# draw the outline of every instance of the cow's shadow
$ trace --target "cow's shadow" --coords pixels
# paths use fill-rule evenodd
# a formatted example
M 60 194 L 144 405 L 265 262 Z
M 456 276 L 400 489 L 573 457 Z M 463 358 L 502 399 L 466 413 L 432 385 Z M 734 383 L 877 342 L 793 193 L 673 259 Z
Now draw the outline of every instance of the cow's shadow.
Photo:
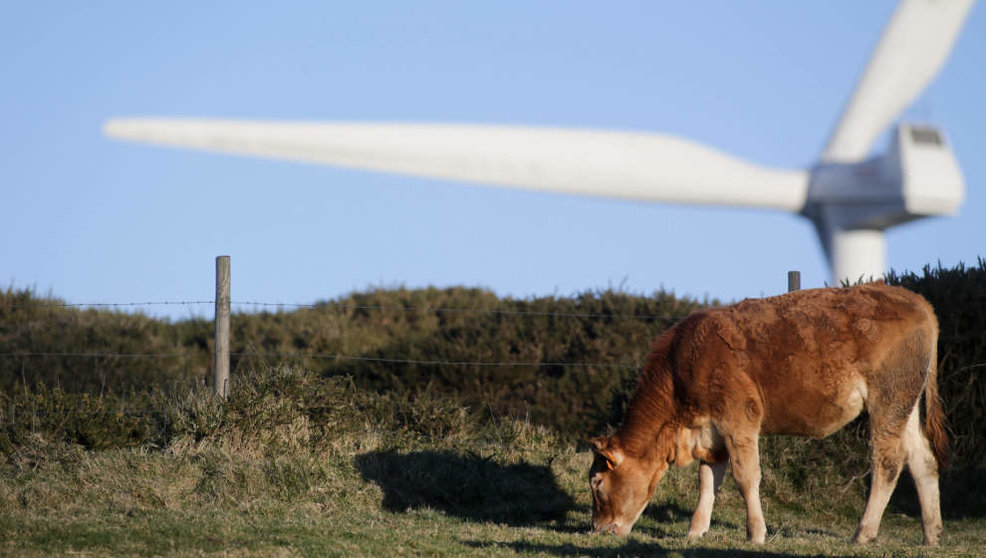
M 556 529 L 570 530 L 564 523 L 567 512 L 576 508 L 574 500 L 560 488 L 548 467 L 525 463 L 502 465 L 478 455 L 465 456 L 450 452 L 425 451 L 406 453 L 391 451 L 381 451 L 360 455 L 354 461 L 364 480 L 377 484 L 384 491 L 382 506 L 389 511 L 402 512 L 414 509 L 428 508 L 473 521 L 502 523 L 514 526 L 553 523 Z
M 619 546 L 599 545 L 583 545 L 571 543 L 559 544 L 548 544 L 525 541 L 498 544 L 495 548 L 508 549 L 514 553 L 531 554 L 543 554 L 559 556 L 577 556 L 610 557 L 616 558 L 630 556 L 663 556 L 667 555 L 703 558 L 784 558 L 792 555 L 784 552 L 772 552 L 762 548 L 746 549 L 741 548 L 727 549 L 709 549 L 697 547 L 674 551 L 665 548 L 660 542 L 646 541 L 631 538 Z M 482 542 L 466 542 L 471 547 L 488 549 L 492 545 Z M 856 554 L 824 554 L 831 557 L 852 556 Z

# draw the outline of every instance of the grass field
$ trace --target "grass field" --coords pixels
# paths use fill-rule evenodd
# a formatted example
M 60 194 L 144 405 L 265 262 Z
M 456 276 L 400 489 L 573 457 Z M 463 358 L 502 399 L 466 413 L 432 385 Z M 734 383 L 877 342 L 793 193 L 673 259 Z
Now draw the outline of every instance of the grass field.
M 742 501 L 729 479 L 722 489 L 709 535 L 694 545 L 684 539 L 695 496 L 695 468 L 673 471 L 662 483 L 649 507 L 629 538 L 589 534 L 588 452 L 559 441 L 551 431 L 524 421 L 503 420 L 479 429 L 466 428 L 429 435 L 376 426 L 369 416 L 355 417 L 334 435 L 312 444 L 312 427 L 301 416 L 246 435 L 235 428 L 215 437 L 178 436 L 167 448 L 90 451 L 67 445 L 50 445 L 39 439 L 9 455 L 0 480 L 0 554 L 14 556 L 53 555 L 111 556 L 142 555 L 328 556 L 457 555 L 633 556 L 638 555 L 701 556 L 972 556 L 985 554 L 986 520 L 947 518 L 942 548 L 933 550 L 920 547 L 920 519 L 892 507 L 886 513 L 879 543 L 859 548 L 847 543 L 864 504 L 857 490 L 828 493 L 770 495 L 766 489 L 764 501 L 769 531 L 766 546 L 747 545 Z
M 207 375 L 212 324 L 200 319 L 169 324 L 136 314 L 70 308 L 26 290 L 0 290 L 0 372 L 0 556 L 82 555 L 264 556 L 521 555 L 566 556 L 986 556 L 986 381 L 986 305 L 986 259 L 975 266 L 890 276 L 887 281 L 920 292 L 934 304 L 941 324 L 939 378 L 951 432 L 953 467 L 941 480 L 945 529 L 941 549 L 920 548 L 921 530 L 910 478 L 904 475 L 887 511 L 878 543 L 860 548 L 847 543 L 862 512 L 868 487 L 867 434 L 861 421 L 824 440 L 766 439 L 761 446 L 764 464 L 762 492 L 768 529 L 766 545 L 746 545 L 744 504 L 727 475 L 707 538 L 692 544 L 684 539 L 696 495 L 695 468 L 671 472 L 629 538 L 589 535 L 588 451 L 577 443 L 618 421 L 633 386 L 633 363 L 641 362 L 652 338 L 679 317 L 710 302 L 680 300 L 667 292 L 644 298 L 611 291 L 513 302 L 478 289 L 378 290 L 295 311 L 237 315 L 234 323 L 235 367 L 231 399 L 220 404 L 200 382 Z M 175 358 L 122 358 L 173 353 Z M 511 364 L 500 367 L 468 365 L 476 362 Z M 314 358 L 293 358 L 293 352 L 310 353 Z
M 766 439 L 761 445 L 765 472 L 761 489 L 768 530 L 765 546 L 746 544 L 744 504 L 728 476 L 717 503 L 709 535 L 695 544 L 684 538 L 697 495 L 695 467 L 670 473 L 628 539 L 589 534 L 590 504 L 587 476 L 591 454 L 578 442 L 615 424 L 633 386 L 632 371 L 621 363 L 640 362 L 653 335 L 700 304 L 664 294 L 644 298 L 606 292 L 559 300 L 499 301 L 490 293 L 473 289 L 373 292 L 298 312 L 236 316 L 234 337 L 242 354 L 293 353 L 357 355 L 358 360 L 243 357 L 235 366 L 231 399 L 219 403 L 204 386 L 211 325 L 202 320 L 165 324 L 139 315 L 52 307 L 28 291 L 0 293 L 0 355 L 0 430 L 0 556 L 207 556 L 429 556 L 986 556 L 986 381 L 986 306 L 986 259 L 973 268 L 925 270 L 924 276 L 894 277 L 932 300 L 941 319 L 940 380 L 951 432 L 953 467 L 941 480 L 945 530 L 940 549 L 925 549 L 911 479 L 903 475 L 876 543 L 861 548 L 848 543 L 864 507 L 868 486 L 867 431 L 861 421 L 824 440 Z M 112 357 L 178 351 L 180 358 L 169 360 Z M 467 365 L 478 361 L 535 364 L 495 368 Z M 81 361 L 63 355 L 105 353 L 103 358 Z M 431 312 L 429 308 L 471 308 L 478 312 Z M 430 361 L 462 362 L 464 366 L 429 366 Z

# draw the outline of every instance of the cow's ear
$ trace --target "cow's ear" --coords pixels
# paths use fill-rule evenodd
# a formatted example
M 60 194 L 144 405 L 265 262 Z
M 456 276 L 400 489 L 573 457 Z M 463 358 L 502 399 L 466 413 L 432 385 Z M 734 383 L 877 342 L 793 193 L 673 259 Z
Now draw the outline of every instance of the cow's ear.
M 612 470 L 619 465 L 623 461 L 624 455 L 621 449 L 616 445 L 611 437 L 602 436 L 593 438 L 589 441 L 592 443 L 594 453 L 604 459 L 607 469 Z

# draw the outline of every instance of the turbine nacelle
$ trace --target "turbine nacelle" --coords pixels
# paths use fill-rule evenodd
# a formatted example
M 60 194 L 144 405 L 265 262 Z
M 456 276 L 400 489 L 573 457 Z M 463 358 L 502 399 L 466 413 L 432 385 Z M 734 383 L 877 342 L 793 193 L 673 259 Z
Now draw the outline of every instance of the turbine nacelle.
M 858 162 L 823 162 L 812 168 L 805 207 L 801 213 L 813 221 L 832 271 L 833 282 L 868 280 L 879 277 L 886 268 L 886 245 L 884 229 L 924 217 L 954 214 L 964 199 L 964 181 L 956 160 L 942 131 L 927 125 L 899 124 L 894 130 L 886 154 Z
M 849 163 L 833 162 L 821 162 L 812 169 L 804 214 L 814 220 L 837 208 L 838 220 L 830 224 L 846 229 L 884 229 L 923 217 L 954 214 L 964 199 L 964 181 L 957 162 L 942 131 L 937 128 L 925 125 L 899 124 L 892 135 L 889 147 L 885 154 L 862 161 Z

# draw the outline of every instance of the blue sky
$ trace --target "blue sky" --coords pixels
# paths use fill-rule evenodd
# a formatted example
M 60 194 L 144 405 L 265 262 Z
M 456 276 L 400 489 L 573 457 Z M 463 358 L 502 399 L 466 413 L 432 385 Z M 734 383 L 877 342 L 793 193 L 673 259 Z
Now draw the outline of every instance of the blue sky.
M 814 162 L 895 4 L 888 1 L 790 2 L 764 2 L 282 2 L 24 2 L 5 5 L 0 20 L 0 158 L 3 217 L 0 221 L 0 280 L 77 303 L 212 299 L 215 255 L 231 255 L 233 300 L 308 304 L 372 287 L 478 285 L 504 296 L 561 295 L 611 287 L 647 294 L 661 288 L 683 295 L 733 300 L 782 292 L 789 268 L 802 270 L 804 286 L 822 286 L 829 274 L 811 225 L 800 217 L 765 211 L 659 205 L 555 195 L 154 147 L 108 140 L 99 129 L 113 116 L 208 116 L 232 118 L 492 123 L 652 131 L 681 135 L 759 164 L 798 169 Z M 918 270 L 927 263 L 973 263 L 986 252 L 986 10 L 976 5 L 942 74 L 902 117 L 944 127 L 967 181 L 967 200 L 956 217 L 921 220 L 889 231 L 889 263 L 896 270 Z M 207 307 L 148 307 L 147 313 L 166 316 L 212 315 Z

